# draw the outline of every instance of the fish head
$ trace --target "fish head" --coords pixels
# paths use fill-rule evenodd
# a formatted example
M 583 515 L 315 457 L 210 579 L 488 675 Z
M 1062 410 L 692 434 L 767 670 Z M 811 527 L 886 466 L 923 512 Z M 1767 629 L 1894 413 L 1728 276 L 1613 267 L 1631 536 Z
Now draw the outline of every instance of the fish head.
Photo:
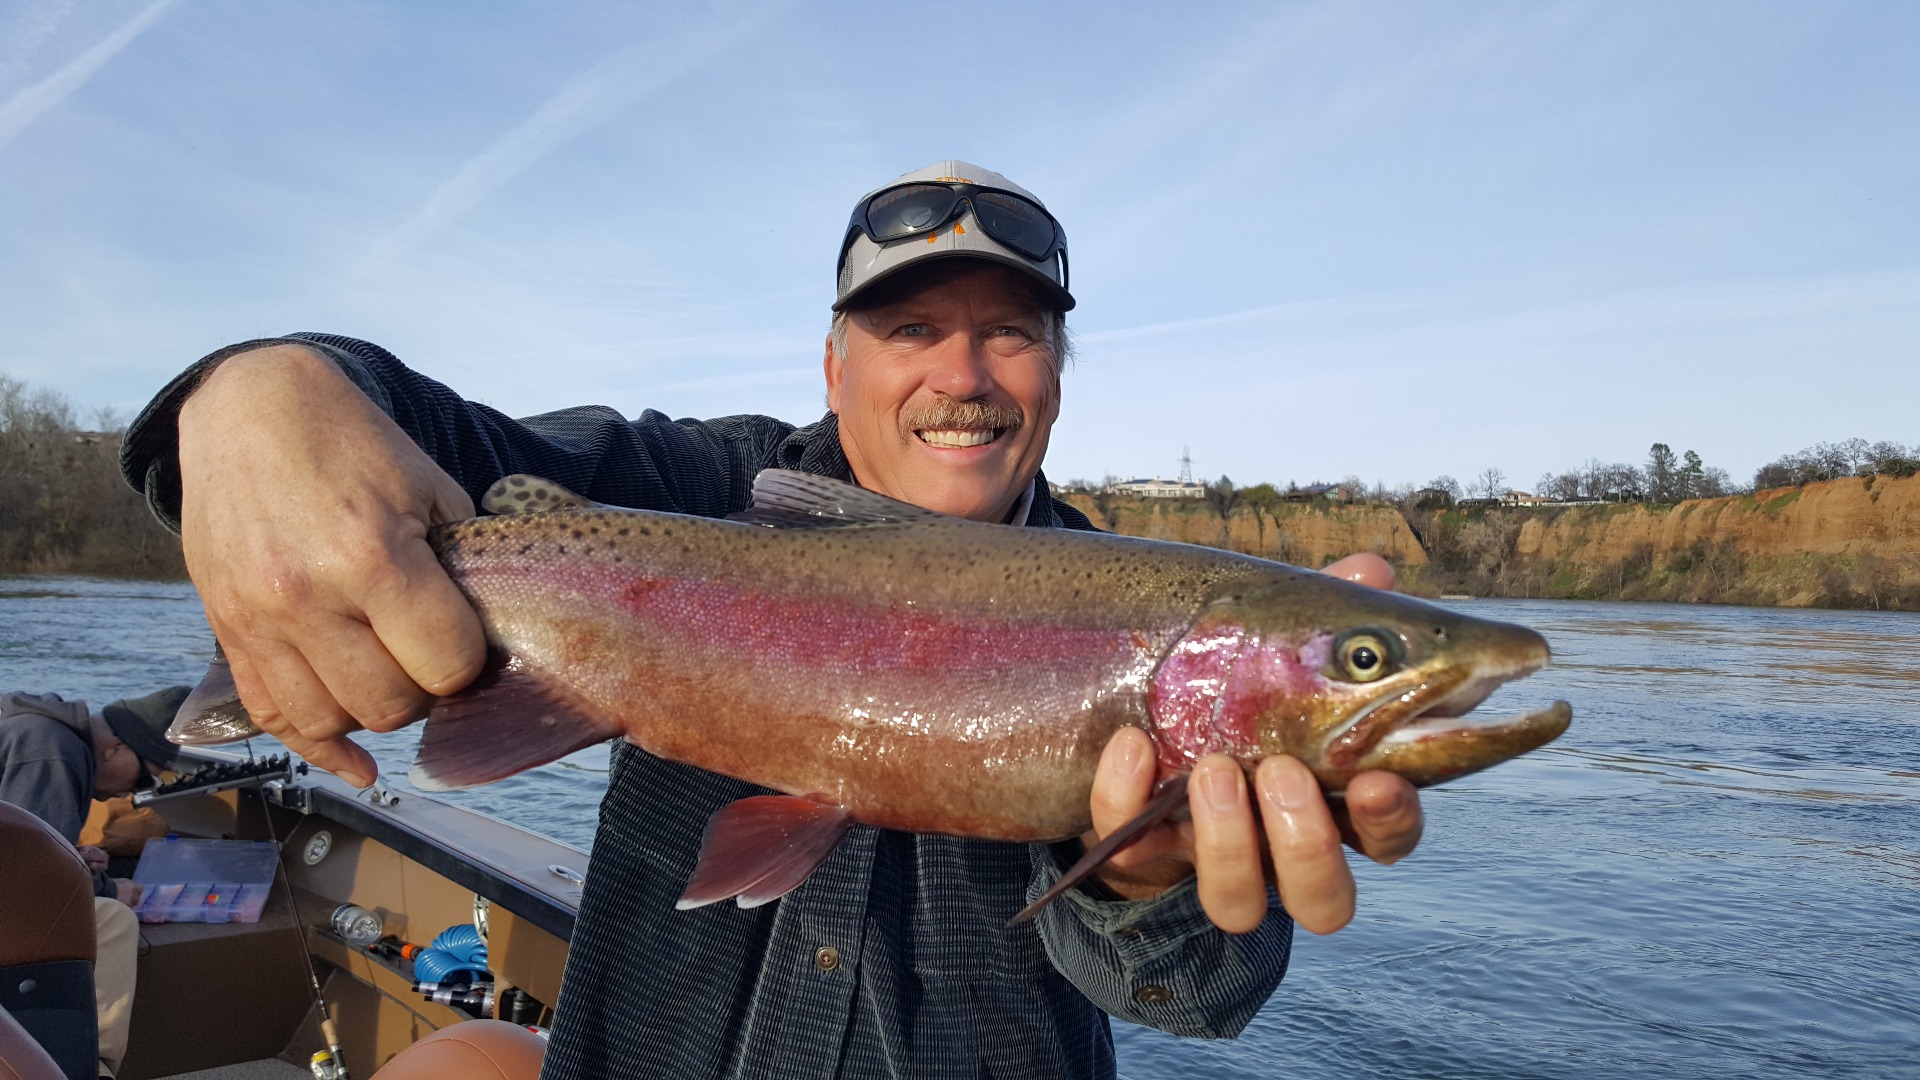
M 1572 711 L 1564 701 L 1521 716 L 1489 719 L 1467 715 L 1504 683 L 1523 678 L 1547 664 L 1551 650 L 1542 635 L 1524 626 L 1469 616 L 1409 597 L 1303 572 L 1230 589 L 1208 605 L 1154 673 L 1149 702 L 1164 767 L 1176 771 L 1206 752 L 1228 752 L 1249 764 L 1272 754 L 1292 754 L 1310 767 L 1327 790 L 1340 791 L 1356 773 L 1383 768 L 1424 786 L 1463 776 L 1543 745 L 1567 729 Z

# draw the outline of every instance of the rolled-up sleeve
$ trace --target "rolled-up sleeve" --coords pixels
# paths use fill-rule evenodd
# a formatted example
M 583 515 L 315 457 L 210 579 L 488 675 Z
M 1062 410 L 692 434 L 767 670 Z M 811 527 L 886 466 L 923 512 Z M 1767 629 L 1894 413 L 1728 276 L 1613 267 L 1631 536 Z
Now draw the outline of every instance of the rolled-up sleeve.
M 1104 900 L 1074 888 L 1043 910 L 1035 922 L 1053 965 L 1100 1009 L 1117 1018 L 1183 1036 L 1228 1039 L 1239 1034 L 1284 978 L 1288 964 L 1294 924 L 1270 889 L 1268 917 L 1249 934 L 1229 934 L 1212 925 L 1199 904 L 1194 878 L 1189 879 L 1149 901 Z M 1032 845 L 1034 870 L 1027 897 L 1031 902 L 1058 880 L 1061 871 L 1051 846 Z

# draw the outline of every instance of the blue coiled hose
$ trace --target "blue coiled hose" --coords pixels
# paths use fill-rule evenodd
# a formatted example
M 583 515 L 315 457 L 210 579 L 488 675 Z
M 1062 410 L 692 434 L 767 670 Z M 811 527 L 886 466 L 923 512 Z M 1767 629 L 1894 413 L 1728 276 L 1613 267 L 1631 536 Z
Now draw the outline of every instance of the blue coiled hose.
M 413 957 L 415 980 L 422 982 L 444 983 L 464 974 L 471 982 L 487 976 L 487 945 L 472 924 L 457 924 L 443 932 L 432 941 L 429 946 Z

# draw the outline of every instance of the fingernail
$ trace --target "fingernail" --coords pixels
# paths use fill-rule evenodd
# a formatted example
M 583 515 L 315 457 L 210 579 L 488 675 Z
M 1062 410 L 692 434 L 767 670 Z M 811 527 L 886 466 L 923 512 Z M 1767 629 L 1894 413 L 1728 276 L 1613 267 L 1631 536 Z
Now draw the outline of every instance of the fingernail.
M 1117 764 L 1120 769 L 1129 774 L 1137 772 L 1141 766 L 1143 754 L 1139 739 L 1122 737 L 1117 748 Z
M 1237 769 L 1214 767 L 1198 769 L 1202 796 L 1212 811 L 1223 814 L 1239 811 L 1243 805 L 1241 781 Z
M 1319 795 L 1318 785 L 1310 771 L 1297 767 L 1276 767 L 1268 770 L 1268 781 L 1264 791 L 1280 809 L 1290 811 L 1305 809 L 1310 806 Z

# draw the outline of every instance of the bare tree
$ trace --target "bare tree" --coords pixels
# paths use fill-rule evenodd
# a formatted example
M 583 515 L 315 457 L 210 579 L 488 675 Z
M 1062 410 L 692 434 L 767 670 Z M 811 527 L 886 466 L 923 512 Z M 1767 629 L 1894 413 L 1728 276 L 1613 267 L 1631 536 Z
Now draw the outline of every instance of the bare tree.
M 1205 487 L 1205 498 L 1207 503 L 1221 521 L 1222 547 L 1230 547 L 1230 520 L 1233 513 L 1240 505 L 1243 497 L 1241 490 L 1236 488 L 1227 476 L 1222 475 L 1218 481 Z
M 1496 467 L 1490 467 L 1481 473 L 1476 482 L 1475 491 L 1485 498 L 1499 500 L 1506 492 L 1506 480 L 1503 471 Z

